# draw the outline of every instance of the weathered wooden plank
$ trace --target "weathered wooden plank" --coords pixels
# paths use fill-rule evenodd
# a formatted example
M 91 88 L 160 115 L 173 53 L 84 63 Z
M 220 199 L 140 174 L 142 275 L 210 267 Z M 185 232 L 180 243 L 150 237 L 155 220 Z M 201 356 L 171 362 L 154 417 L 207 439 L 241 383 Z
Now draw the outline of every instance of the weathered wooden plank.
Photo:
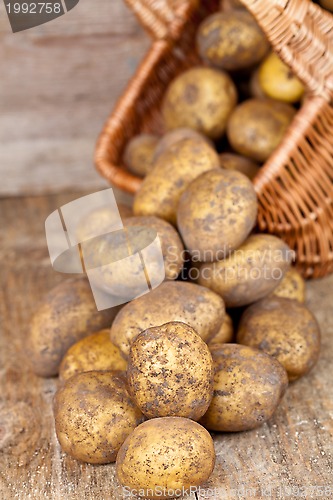
M 53 192 L 65 189 L 88 189 L 103 185 L 103 181 L 94 170 L 92 159 L 96 140 L 104 122 L 151 42 L 131 12 L 124 4 L 123 0 L 101 0 L 97 3 L 81 0 L 74 9 L 65 15 L 47 24 L 19 33 L 12 34 L 2 3 L 0 7 L 0 171 L 1 176 L 0 194 L 34 193 Z

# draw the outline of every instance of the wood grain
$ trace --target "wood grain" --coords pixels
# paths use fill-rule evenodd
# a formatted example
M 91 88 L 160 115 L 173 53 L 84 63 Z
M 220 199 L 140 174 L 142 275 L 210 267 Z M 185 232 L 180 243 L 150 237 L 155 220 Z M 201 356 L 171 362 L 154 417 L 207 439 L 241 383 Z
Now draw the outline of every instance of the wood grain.
M 1 225 L 0 230 L 0 367 L 0 496 L 1 500 L 52 499 L 120 500 L 125 498 L 114 476 L 114 465 L 94 466 L 79 463 L 62 453 L 55 437 L 52 415 L 52 400 L 56 387 L 56 379 L 45 380 L 37 378 L 27 368 L 24 345 L 30 317 L 38 302 L 51 287 L 66 279 L 64 275 L 54 272 L 49 262 L 44 233 L 44 221 L 48 214 L 58 207 L 84 194 L 78 192 L 49 196 L 18 198 L 0 200 Z M 214 435 L 217 457 L 215 470 L 206 488 L 217 488 L 216 492 L 206 489 L 206 494 L 216 500 L 234 498 L 238 491 L 238 498 L 264 498 L 259 489 L 272 487 L 273 493 L 268 498 L 278 498 L 278 488 L 321 486 L 333 486 L 332 477 L 333 392 L 332 387 L 333 349 L 333 319 L 332 315 L 333 281 L 332 277 L 308 283 L 308 304 L 319 320 L 322 330 L 322 354 L 318 364 L 311 374 L 291 386 L 273 420 L 259 429 L 248 433 Z M 306 498 L 319 498 L 318 491 Z
M 0 169 L 0 195 L 29 194 L 60 191 L 66 189 L 92 189 L 106 184 L 95 171 L 92 158 L 97 137 L 116 100 L 132 75 L 150 43 L 149 39 L 122 0 L 99 0 L 95 2 L 80 0 L 79 4 L 65 15 L 47 24 L 25 31 L 12 34 L 2 1 L 0 5 Z

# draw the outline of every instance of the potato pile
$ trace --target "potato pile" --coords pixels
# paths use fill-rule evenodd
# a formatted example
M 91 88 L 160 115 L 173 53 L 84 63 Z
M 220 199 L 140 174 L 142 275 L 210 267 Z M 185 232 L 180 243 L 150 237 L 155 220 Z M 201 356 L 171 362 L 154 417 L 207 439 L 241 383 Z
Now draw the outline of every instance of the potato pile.
M 124 227 L 155 231 L 160 240 L 166 274 L 164 282 L 151 291 L 117 308 L 97 313 L 87 280 L 82 278 L 68 281 L 51 291 L 33 317 L 27 343 L 29 361 L 36 374 L 47 377 L 59 374 L 59 387 L 54 400 L 55 429 L 62 449 L 74 458 L 85 462 L 102 464 L 116 461 L 116 473 L 120 483 L 146 498 L 172 498 L 177 493 L 205 483 L 213 471 L 215 460 L 214 444 L 210 432 L 236 432 L 254 429 L 268 421 L 275 414 L 289 383 L 308 373 L 318 360 L 320 346 L 320 332 L 315 318 L 305 305 L 305 282 L 292 263 L 294 255 L 285 243 L 277 236 L 255 233 L 258 203 L 252 179 L 279 144 L 295 113 L 293 105 L 301 99 L 304 88 L 274 54 L 269 54 L 269 45 L 254 19 L 234 1 L 235 10 L 217 13 L 204 20 L 197 32 L 197 47 L 203 63 L 178 75 L 166 90 L 161 109 L 166 134 L 161 138 L 150 134 L 139 135 L 130 141 L 124 153 L 124 161 L 132 172 L 146 177 L 133 202 L 133 213 L 123 210 Z M 110 274 L 101 270 L 101 293 L 112 294 L 116 288 L 121 296 L 136 287 L 137 273 L 133 277 L 133 283 L 125 279 L 121 264 Z M 92 225 L 108 229 L 108 217 L 102 211 L 93 213 L 79 227 L 83 235 Z M 101 253 L 120 252 L 116 240 L 105 238 L 101 249 L 96 241 L 90 248 L 98 264 Z
M 333 0 L 319 0 L 320 5 L 324 8 L 331 12 L 333 12 Z

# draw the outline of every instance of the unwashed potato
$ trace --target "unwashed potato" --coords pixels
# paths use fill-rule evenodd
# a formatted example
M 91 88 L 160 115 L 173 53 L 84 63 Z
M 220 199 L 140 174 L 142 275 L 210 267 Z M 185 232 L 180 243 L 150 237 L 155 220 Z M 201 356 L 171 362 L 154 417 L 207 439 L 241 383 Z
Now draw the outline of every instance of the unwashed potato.
M 240 104 L 231 115 L 228 124 L 227 133 L 230 144 L 235 151 L 256 161 L 263 162 L 267 160 L 280 143 L 296 112 L 294 108 L 288 104 L 276 101 L 272 99 L 249 99 Z
M 124 155 L 124 162 L 130 171 L 139 176 L 143 177 L 153 169 L 153 159 L 156 147 L 159 141 L 159 137 L 151 134 L 141 134 L 134 137 L 128 142 Z
M 137 427 L 134 431 L 125 441 L 118 454 L 116 464 L 116 474 L 120 483 L 130 491 L 135 490 L 140 493 L 140 497 L 152 499 L 169 498 L 190 494 L 191 488 L 200 486 L 209 478 L 214 468 L 215 460 L 215 454 L 213 441 L 209 433 L 200 425 L 192 420 L 179 417 L 166 417 L 149 420 Z
M 258 348 L 275 357 L 285 368 L 291 381 L 296 379 L 309 372 L 316 362 L 320 351 L 320 332 L 318 324 L 312 313 L 302 304 L 296 301 L 279 297 L 268 297 L 248 308 L 242 316 L 237 335 L 237 342 Z
M 192 283 L 168 281 L 163 283 L 148 294 L 138 298 L 125 305 L 116 317 L 111 329 L 111 341 L 120 348 L 125 357 L 129 356 L 130 347 L 139 333 L 153 327 L 159 326 L 172 321 L 179 321 L 187 324 L 193 328 L 201 337 L 206 342 L 214 335 L 224 319 L 225 311 L 223 300 L 217 294 L 206 288 Z
M 154 215 L 166 220 L 174 224 L 176 223 L 176 212 L 179 198 L 191 181 L 206 171 L 219 168 L 219 158 L 216 152 L 206 142 L 188 138 L 181 140 L 172 146 L 158 157 L 153 171 L 147 175 L 134 199 L 134 215 Z
M 148 290 L 147 275 L 153 287 L 165 279 L 176 279 L 181 271 L 184 260 L 184 249 L 183 244 L 175 228 L 165 220 L 154 216 L 139 216 L 129 218 L 124 220 L 125 230 L 108 234 L 101 239 L 94 239 L 83 247 L 85 262 L 94 269 L 94 283 L 101 290 L 114 296 L 121 297 L 126 301 L 131 300 Z
M 333 0 L 319 0 L 320 5 L 324 8 L 332 12 L 333 12 Z
M 294 254 L 285 243 L 277 237 L 265 234 L 251 235 L 243 245 L 236 250 L 227 258 L 221 261 L 213 263 L 203 263 L 200 268 L 199 284 L 209 288 L 222 296 L 227 307 L 240 307 L 256 301 L 271 293 L 279 284 L 289 268 Z
M 126 219 L 124 223 L 126 227 L 140 227 L 153 229 L 157 234 L 160 240 L 164 263 L 165 271 L 165 278 L 169 280 L 173 280 L 177 278 L 184 264 L 184 246 L 178 233 L 172 225 L 163 219 L 153 216 L 137 216 Z
M 197 45 L 199 53 L 202 59 L 212 66 L 229 71 L 241 70 L 251 67 L 260 62 L 267 53 L 269 48 L 269 44 L 264 34 L 256 21 L 248 11 L 244 10 L 231 10 L 227 12 L 219 12 L 209 16 L 203 21 L 199 27 L 197 34 Z
M 178 142 L 184 139 L 193 139 L 197 141 L 202 141 L 206 142 L 209 146 L 213 147 L 212 141 L 206 137 L 195 130 L 188 128 L 178 128 L 168 132 L 161 138 L 156 147 L 153 160 L 156 161 L 158 157 L 172 146 Z
M 231 153 L 223 153 L 219 155 L 221 167 L 228 170 L 235 170 L 240 172 L 247 176 L 251 180 L 256 176 L 260 169 L 260 167 L 253 161 L 243 156 Z
M 54 401 L 54 412 L 56 433 L 60 444 L 63 450 L 74 458 L 81 461 L 96 464 L 103 464 L 115 461 L 119 448 L 130 434 L 144 419 L 143 415 L 131 400 L 127 391 L 125 377 L 118 371 L 91 371 L 74 375 L 57 391 Z
M 110 338 L 110 329 L 104 329 L 80 340 L 69 349 L 62 360 L 59 371 L 59 378 L 61 381 L 66 380 L 78 373 L 95 370 L 99 371 L 126 370 L 127 363 L 122 356 L 118 347 L 111 343 Z
M 213 362 L 207 345 L 195 331 L 192 327 L 180 322 L 171 322 L 157 327 L 150 328 L 139 334 L 131 347 L 127 371 L 129 390 L 133 400 L 146 417 L 151 418 L 170 416 L 186 417 L 197 421 L 207 410 L 213 395 Z
M 25 346 L 27 354 L 27 359 L 33 371 L 39 376 L 48 377 L 57 375 L 62 358 L 70 347 L 84 337 L 94 332 L 111 326 L 112 321 L 119 310 L 119 306 L 98 312 L 88 281 L 82 277 L 67 280 L 50 291 L 33 316 Z
M 222 136 L 226 128 L 228 119 L 237 102 L 237 90 L 232 80 L 227 73 L 213 69 L 204 67 L 195 67 L 182 73 L 172 81 L 167 90 L 162 107 L 162 113 L 165 125 L 168 131 L 182 127 L 188 127 L 198 131 L 212 139 L 216 139 Z
M 245 8 L 243 4 L 238 0 L 220 0 L 220 9 L 224 11 L 224 10 L 237 9 L 243 9 Z
M 209 347 L 213 345 L 218 344 L 228 343 L 232 341 L 234 334 L 234 329 L 233 322 L 231 318 L 227 313 L 224 320 L 221 325 L 219 329 L 214 336 L 208 343 Z
M 275 290 L 273 291 L 273 295 L 284 298 L 295 299 L 302 303 L 305 302 L 305 294 L 306 290 L 305 281 L 297 270 L 292 266 L 287 272 L 282 280 Z
M 191 256 L 202 262 L 212 262 L 223 259 L 242 244 L 252 230 L 256 222 L 257 212 L 257 197 L 252 183 L 245 175 L 237 171 L 221 169 L 208 171 L 197 178 L 189 185 L 180 198 L 177 211 L 177 222 L 180 233 Z
M 249 82 L 248 90 L 250 95 L 254 98 L 258 98 L 260 99 L 267 98 L 267 96 L 261 87 L 259 81 L 259 68 L 257 68 L 257 69 L 253 71 Z
M 300 101 L 304 93 L 304 87 L 300 80 L 295 76 L 287 65 L 282 61 L 278 55 L 273 52 L 261 63 L 259 70 L 258 77 L 259 84 L 266 96 L 277 100 L 289 103 L 294 103 Z
M 91 238 L 93 233 L 95 235 L 99 234 L 102 235 L 114 230 L 115 225 L 119 224 L 118 213 L 112 211 L 111 206 L 106 206 L 92 211 L 79 222 L 76 232 L 77 241 L 82 242 Z M 122 220 L 133 215 L 131 207 L 121 203 L 117 203 L 119 214 Z
M 210 407 L 200 421 L 208 430 L 229 432 L 250 430 L 259 426 L 271 418 L 277 407 L 288 385 L 288 378 L 285 370 L 279 362 L 270 356 L 256 349 L 235 344 L 217 344 L 211 347 L 215 373 L 214 380 L 214 395 Z

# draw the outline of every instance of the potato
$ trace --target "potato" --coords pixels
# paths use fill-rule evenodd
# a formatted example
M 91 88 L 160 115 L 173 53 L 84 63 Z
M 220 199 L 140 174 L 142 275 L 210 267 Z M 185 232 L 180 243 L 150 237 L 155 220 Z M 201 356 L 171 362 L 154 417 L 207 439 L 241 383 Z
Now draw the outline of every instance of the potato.
M 27 359 L 33 371 L 39 376 L 50 377 L 58 374 L 59 366 L 64 355 L 71 346 L 86 336 L 94 332 L 110 326 L 116 314 L 119 310 L 119 306 L 98 312 L 88 280 L 81 278 L 70 279 L 65 281 L 50 291 L 33 316 L 26 342 Z
M 227 133 L 231 146 L 235 151 L 256 161 L 265 162 L 278 146 L 282 139 L 296 112 L 293 107 L 285 103 L 267 99 L 250 99 L 240 104 L 232 114 L 228 123 Z
M 147 295 L 140 297 L 125 305 L 115 319 L 111 329 L 111 341 L 120 348 L 124 356 L 128 357 L 131 345 L 139 333 L 149 328 L 159 326 L 172 321 L 178 321 L 188 324 L 199 334 L 204 341 L 208 341 L 215 333 L 223 321 L 225 313 L 223 300 L 215 293 L 205 288 L 192 283 L 168 281 L 163 283 Z
M 295 380 L 310 371 L 318 359 L 320 348 L 320 331 L 317 321 L 310 311 L 302 304 L 296 301 L 278 297 L 268 297 L 248 308 L 242 316 L 237 335 L 237 342 L 261 349 L 272 356 L 276 357 L 285 368 L 291 381 Z
M 103 291 L 117 297 L 122 297 L 125 302 L 143 294 L 144 290 L 148 291 L 147 276 L 154 289 L 163 279 L 163 272 L 166 280 L 177 278 L 183 266 L 185 251 L 181 240 L 175 228 L 170 224 L 162 219 L 153 216 L 131 217 L 124 220 L 125 231 L 121 231 L 109 234 L 100 239 L 91 240 L 84 248 L 85 262 L 89 262 L 89 266 L 94 268 L 94 284 Z M 142 262 L 139 251 L 144 251 L 144 257 Z M 116 265 L 108 265 L 112 263 L 119 263 Z M 158 241 L 153 244 L 158 236 Z
M 131 172 L 139 176 L 143 177 L 153 169 L 153 159 L 156 147 L 159 141 L 159 137 L 151 134 L 141 134 L 134 137 L 127 144 L 124 155 L 124 160 L 125 164 Z
M 293 74 L 288 66 L 282 61 L 278 55 L 273 52 L 260 64 L 258 76 L 259 85 L 268 97 L 289 103 L 294 103 L 300 101 L 304 93 L 304 87 L 300 80 Z
M 188 128 L 178 128 L 168 132 L 164 135 L 156 146 L 153 160 L 156 161 L 158 157 L 166 151 L 172 146 L 178 142 L 184 139 L 193 139 L 196 141 L 202 141 L 206 142 L 209 146 L 213 147 L 213 143 L 206 137 L 195 130 Z
M 133 216 L 133 211 L 132 207 L 124 203 L 117 201 L 117 205 L 119 210 L 119 213 L 122 219 L 124 219 Z
M 247 241 L 226 259 L 215 263 L 205 263 L 200 266 L 198 283 L 209 288 L 222 296 L 227 307 L 240 307 L 256 301 L 271 293 L 279 284 L 289 268 L 293 256 L 293 252 L 289 248 L 282 240 L 274 236 L 265 234 L 251 235 Z
M 332 12 L 333 12 L 333 0 L 319 0 L 319 4 L 324 8 Z
M 110 342 L 110 329 L 104 329 L 80 340 L 69 349 L 62 360 L 59 370 L 59 377 L 62 382 L 79 373 L 95 370 L 99 371 L 126 370 L 127 363 L 122 356 L 120 350 Z
M 77 241 L 82 242 L 91 238 L 92 232 L 95 234 L 98 233 L 101 235 L 109 233 L 118 222 L 118 214 L 113 212 L 110 206 L 106 206 L 92 211 L 80 221 L 77 227 L 76 233 Z M 124 219 L 133 215 L 132 209 L 128 206 L 121 203 L 117 203 L 120 217 L 124 220 Z
M 160 155 L 155 164 L 154 170 L 145 178 L 134 200 L 134 215 L 154 215 L 174 224 L 176 223 L 176 211 L 180 196 L 189 184 L 193 180 L 201 174 L 209 170 L 219 168 L 219 159 L 217 153 L 205 142 L 192 139 L 183 139 L 172 146 L 164 153 Z
M 226 314 L 224 320 L 221 325 L 219 329 L 214 336 L 208 343 L 209 347 L 213 345 L 218 344 L 228 343 L 232 341 L 234 334 L 234 330 L 232 318 L 227 314 Z
M 260 169 L 258 165 L 250 159 L 240 155 L 229 153 L 223 153 L 219 155 L 220 160 L 220 164 L 223 169 L 239 171 L 245 175 L 251 180 L 256 176 Z
M 167 90 L 162 106 L 162 114 L 165 126 L 168 131 L 182 127 L 188 127 L 198 131 L 212 139 L 216 139 L 222 136 L 225 131 L 228 119 L 237 102 L 237 91 L 233 82 L 227 73 L 213 69 L 204 67 L 194 67 L 182 73 L 172 81 Z
M 173 280 L 177 278 L 183 266 L 185 253 L 184 246 L 178 233 L 174 227 L 166 221 L 160 218 L 153 216 L 138 216 L 126 219 L 124 223 L 126 227 L 141 227 L 153 229 L 159 237 L 161 245 L 165 269 L 165 277 L 169 280 Z
M 275 290 L 273 291 L 273 295 L 284 298 L 295 299 L 302 303 L 306 302 L 305 301 L 305 294 L 306 290 L 305 286 L 305 282 L 301 275 L 293 266 L 287 272 L 282 280 Z
M 225 10 L 226 6 L 229 10 L 232 9 L 245 9 L 244 5 L 238 0 L 220 0 L 220 8 L 221 10 Z
M 218 12 L 207 17 L 200 25 L 197 34 L 197 45 L 199 53 L 202 59 L 212 66 L 229 71 L 242 70 L 253 66 L 261 61 L 265 56 L 269 48 L 269 44 L 264 34 L 254 18 L 247 10 L 232 10 L 227 12 Z
M 200 486 L 209 478 L 214 468 L 215 460 L 215 454 L 213 441 L 209 433 L 199 424 L 189 419 L 178 417 L 166 417 L 149 420 L 137 427 L 134 431 L 125 441 L 118 454 L 116 464 L 116 474 L 119 481 L 128 491 L 137 492 L 141 497 L 150 499 L 171 498 L 185 494 L 189 494 L 191 488 Z
M 240 172 L 220 169 L 208 171 L 200 176 L 192 182 L 181 196 L 177 211 L 177 222 L 180 233 L 191 256 L 202 262 L 212 262 L 223 259 L 242 244 L 252 230 L 256 222 L 257 212 L 257 197 L 253 186 L 250 180 Z
M 121 446 L 130 433 L 144 420 L 143 415 L 131 400 L 127 391 L 125 379 L 121 372 L 113 371 L 91 371 L 74 375 L 57 391 L 54 401 L 54 411 L 56 434 L 62 449 L 74 458 L 88 463 L 99 464 L 114 462 Z
M 259 80 L 259 68 L 257 68 L 257 69 L 253 71 L 249 82 L 248 90 L 250 95 L 254 98 L 264 99 L 268 97 L 267 96 L 264 92 L 260 85 Z
M 235 344 L 217 344 L 211 347 L 211 352 L 213 359 L 215 375 L 214 380 L 214 395 L 210 407 L 200 421 L 209 430 L 228 432 L 244 431 L 256 428 L 271 418 L 277 407 L 288 385 L 288 378 L 285 370 L 279 362 L 270 356 L 256 349 Z
M 180 322 L 170 322 L 160 326 L 150 328 L 139 334 L 131 346 L 127 372 L 129 391 L 133 400 L 146 417 L 151 418 L 170 416 L 186 417 L 197 421 L 207 410 L 213 395 L 213 362 L 207 345 L 195 331 L 192 327 Z

